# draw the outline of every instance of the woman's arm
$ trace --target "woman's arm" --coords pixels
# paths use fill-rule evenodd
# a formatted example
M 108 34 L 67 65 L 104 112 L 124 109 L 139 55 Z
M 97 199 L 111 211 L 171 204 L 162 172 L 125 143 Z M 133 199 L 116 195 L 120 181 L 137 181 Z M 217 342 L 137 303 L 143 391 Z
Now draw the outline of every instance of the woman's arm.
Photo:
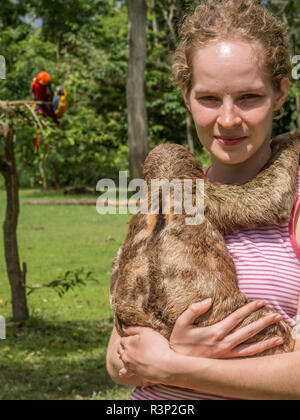
M 170 349 L 168 341 L 153 329 L 136 327 L 127 329 L 127 334 L 131 336 L 121 340 L 120 345 L 122 349 L 122 360 L 126 367 L 121 370 L 121 374 L 126 376 L 128 373 L 141 375 L 149 380 L 154 380 L 169 385 L 182 387 L 231 398 L 246 399 L 291 399 L 300 400 L 300 339 L 296 340 L 295 352 L 270 356 L 242 359 L 221 360 L 181 355 Z
M 295 352 L 249 359 L 222 360 L 192 357 L 178 354 L 169 348 L 167 340 L 151 328 L 129 328 L 130 338 L 121 339 L 121 344 L 123 348 L 122 359 L 126 367 L 121 370 L 121 375 L 131 374 L 140 375 L 148 379 L 169 385 L 198 390 L 200 392 L 213 394 L 231 398 L 255 400 L 257 399 L 268 400 L 289 399 L 300 400 L 300 351 Z
M 169 368 L 170 376 L 167 381 L 168 384 L 198 390 L 201 392 L 214 394 L 232 398 L 245 399 L 276 400 L 281 399 L 290 400 L 288 399 L 300 400 L 300 353 L 298 352 L 263 357 L 259 358 L 232 360 L 218 360 L 193 358 L 179 355 L 175 353 L 169 359 Z

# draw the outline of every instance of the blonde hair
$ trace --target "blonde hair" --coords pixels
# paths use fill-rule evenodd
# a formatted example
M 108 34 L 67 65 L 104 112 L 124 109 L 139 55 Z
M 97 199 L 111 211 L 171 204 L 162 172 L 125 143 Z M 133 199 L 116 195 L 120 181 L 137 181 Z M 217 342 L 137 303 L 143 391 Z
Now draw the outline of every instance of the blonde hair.
M 256 49 L 255 50 L 261 70 L 269 77 L 275 91 L 280 90 L 281 80 L 285 77 L 291 78 L 292 68 L 288 42 L 285 36 L 283 24 L 264 7 L 258 4 L 253 0 L 207 0 L 201 2 L 195 9 L 193 14 L 186 17 L 180 29 L 180 43 L 173 57 L 172 71 L 175 82 L 180 86 L 185 85 L 189 94 L 193 84 L 193 70 L 192 61 L 195 50 L 206 46 L 212 41 L 233 40 L 250 41 Z

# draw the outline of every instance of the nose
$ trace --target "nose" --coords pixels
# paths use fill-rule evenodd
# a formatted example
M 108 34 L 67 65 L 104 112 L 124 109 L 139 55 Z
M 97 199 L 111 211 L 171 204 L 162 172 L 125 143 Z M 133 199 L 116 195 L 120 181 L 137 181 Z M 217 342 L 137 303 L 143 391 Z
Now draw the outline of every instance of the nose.
M 219 109 L 219 114 L 217 119 L 217 123 L 221 126 L 226 129 L 231 129 L 229 128 L 235 127 L 241 124 L 242 120 L 241 118 L 238 114 L 235 108 L 234 103 L 224 103 Z

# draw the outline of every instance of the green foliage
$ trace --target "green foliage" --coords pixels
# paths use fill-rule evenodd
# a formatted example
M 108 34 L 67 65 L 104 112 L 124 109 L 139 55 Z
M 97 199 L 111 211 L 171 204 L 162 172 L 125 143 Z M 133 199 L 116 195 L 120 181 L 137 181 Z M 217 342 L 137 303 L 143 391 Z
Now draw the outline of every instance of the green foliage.
M 81 278 L 85 270 L 82 268 L 74 271 L 70 270 L 61 275 L 55 280 L 51 281 L 51 282 L 41 286 L 27 287 L 29 290 L 27 294 L 29 295 L 38 290 L 43 288 L 47 288 L 55 290 L 61 299 L 69 290 L 73 290 L 80 286 L 86 286 L 88 281 L 98 281 L 92 277 L 92 272 L 85 273 L 85 278 Z

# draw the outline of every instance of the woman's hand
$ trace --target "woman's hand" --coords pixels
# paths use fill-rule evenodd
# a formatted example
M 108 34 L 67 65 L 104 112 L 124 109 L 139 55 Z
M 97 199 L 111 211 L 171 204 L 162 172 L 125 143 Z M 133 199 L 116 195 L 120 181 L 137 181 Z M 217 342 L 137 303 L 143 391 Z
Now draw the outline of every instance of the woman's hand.
M 280 314 L 272 314 L 262 318 L 255 322 L 234 332 L 231 331 L 249 315 L 266 304 L 261 301 L 255 301 L 248 304 L 233 313 L 222 321 L 211 326 L 202 328 L 194 325 L 195 320 L 200 316 L 208 311 L 211 306 L 211 299 L 193 304 L 180 316 L 176 322 L 170 338 L 170 347 L 176 352 L 187 356 L 222 359 L 253 356 L 271 348 L 278 346 L 284 341 L 279 337 L 256 343 L 250 344 L 242 344 L 267 327 L 281 320 Z
M 124 376 L 137 375 L 143 378 L 143 386 L 145 386 L 156 383 L 165 383 L 169 375 L 167 367 L 169 359 L 173 352 L 169 346 L 169 342 L 160 334 L 151 328 L 143 327 L 129 327 L 124 330 L 128 336 L 121 339 L 117 352 L 125 367 L 120 370 L 119 375 Z

